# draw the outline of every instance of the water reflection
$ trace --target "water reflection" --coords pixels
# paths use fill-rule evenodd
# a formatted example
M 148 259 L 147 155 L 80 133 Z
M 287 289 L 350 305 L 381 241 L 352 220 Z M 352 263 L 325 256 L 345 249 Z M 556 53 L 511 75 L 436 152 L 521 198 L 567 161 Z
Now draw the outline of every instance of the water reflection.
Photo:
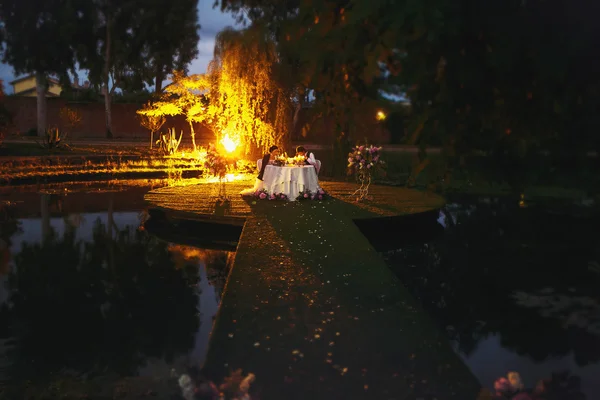
M 161 241 L 140 228 L 144 217 L 138 212 L 118 212 L 109 193 L 105 193 L 106 213 L 68 213 L 68 209 L 59 210 L 49 195 L 39 195 L 40 218 L 19 218 L 18 207 L 0 206 L 0 382 L 8 382 L 11 396 L 22 399 L 27 386 L 31 392 L 67 377 L 92 379 L 99 376 L 125 377 L 146 375 L 168 377 L 171 368 L 202 364 L 207 348 L 208 338 L 217 309 L 230 258 L 228 252 L 206 251 Z
M 385 255 L 389 265 L 447 333 L 459 352 L 484 386 L 491 386 L 495 379 L 512 370 L 519 371 L 527 383 L 533 384 L 557 371 L 569 370 L 582 378 L 582 387 L 590 399 L 600 397 L 600 387 L 596 379 L 600 371 L 600 275 L 593 268 L 600 260 L 600 233 L 596 220 L 546 213 L 534 208 L 519 208 L 517 204 L 494 200 L 467 205 L 451 204 L 440 213 L 440 221 L 445 227 L 445 235 L 421 245 L 408 245 Z

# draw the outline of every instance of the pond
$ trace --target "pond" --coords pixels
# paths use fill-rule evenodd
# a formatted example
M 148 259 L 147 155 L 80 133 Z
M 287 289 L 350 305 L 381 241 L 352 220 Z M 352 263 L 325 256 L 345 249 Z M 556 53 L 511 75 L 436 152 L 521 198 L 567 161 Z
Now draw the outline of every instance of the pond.
M 461 199 L 449 203 L 439 214 L 439 232 L 430 238 L 393 245 L 387 243 L 379 249 L 394 272 L 445 332 L 458 353 L 485 387 L 492 388 L 495 380 L 511 371 L 519 371 L 527 387 L 534 387 L 539 380 L 551 377 L 553 373 L 568 371 L 581 381 L 581 391 L 590 399 L 600 399 L 600 237 L 599 218 L 574 217 L 559 213 L 559 208 L 525 207 L 512 199 L 483 198 L 478 201 Z M 423 236 L 415 229 L 415 236 Z
M 0 201 L 11 204 L 0 209 L 0 245 L 4 246 L 0 263 L 0 381 L 20 395 L 20 385 L 29 380 L 44 387 L 70 377 L 169 377 L 173 368 L 180 373 L 189 365 L 199 365 L 203 363 L 213 322 L 231 263 L 233 252 L 203 249 L 162 240 L 144 230 L 143 194 L 149 189 L 148 182 L 137 182 L 130 186 L 126 183 L 31 187 L 0 190 Z
M 209 336 L 234 253 L 190 237 L 197 228 L 189 224 L 180 226 L 188 233 L 157 236 L 146 229 L 143 194 L 163 181 L 137 181 L 0 188 L 0 202 L 10 206 L 0 208 L 0 297 L 0 390 L 3 383 L 22 395 L 25 386 L 47 388 L 68 378 L 78 378 L 165 377 L 190 365 L 201 365 L 206 354 Z M 403 230 L 393 235 L 368 236 L 390 267 L 444 331 L 458 353 L 484 387 L 492 387 L 494 380 L 510 371 L 519 371 L 527 386 L 564 370 L 581 380 L 581 389 L 589 400 L 600 398 L 600 256 L 600 231 L 597 218 L 573 217 L 539 207 L 522 207 L 517 200 L 492 198 L 470 199 L 454 199 L 429 222 L 406 218 Z

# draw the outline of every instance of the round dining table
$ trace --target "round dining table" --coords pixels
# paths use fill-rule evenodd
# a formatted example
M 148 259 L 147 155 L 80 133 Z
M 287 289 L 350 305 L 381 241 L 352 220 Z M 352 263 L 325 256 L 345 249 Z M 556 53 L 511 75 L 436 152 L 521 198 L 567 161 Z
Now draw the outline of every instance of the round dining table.
M 267 165 L 263 174 L 264 189 L 270 194 L 285 194 L 290 201 L 295 201 L 300 193 L 307 189 L 314 193 L 320 189 L 318 182 L 317 173 L 315 167 L 311 165 L 301 166 L 281 166 Z

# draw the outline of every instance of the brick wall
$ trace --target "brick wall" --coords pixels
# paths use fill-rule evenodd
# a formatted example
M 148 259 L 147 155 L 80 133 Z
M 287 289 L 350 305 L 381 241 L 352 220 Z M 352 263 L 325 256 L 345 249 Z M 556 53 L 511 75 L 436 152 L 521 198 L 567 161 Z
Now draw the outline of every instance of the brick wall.
M 69 102 L 61 98 L 48 98 L 47 107 L 47 127 L 53 127 L 64 128 L 59 116 L 60 109 L 65 106 L 81 111 L 82 117 L 81 124 L 70 134 L 70 138 L 105 138 L 105 115 L 103 103 L 79 103 Z M 115 138 L 149 140 L 149 134 L 147 130 L 140 126 L 136 112 L 142 105 L 117 103 L 112 105 L 112 112 L 113 134 Z M 36 97 L 24 97 L 10 96 L 4 98 L 5 104 L 13 116 L 13 126 L 10 133 L 24 135 L 30 130 L 36 128 Z M 389 143 L 390 135 L 375 119 L 376 107 L 367 105 L 354 115 L 355 127 L 352 139 L 361 140 L 368 138 L 372 143 L 385 144 Z M 335 124 L 333 118 L 322 118 L 313 124 L 305 137 L 299 131 L 292 134 L 293 140 L 322 144 L 330 144 L 334 142 L 336 133 Z M 175 128 L 178 135 L 183 129 L 184 135 L 182 142 L 190 142 L 189 135 L 189 125 L 182 116 L 168 118 L 162 130 L 169 128 Z M 212 131 L 203 125 L 195 123 L 196 141 L 201 142 L 211 141 L 214 137 Z M 299 117 L 301 125 L 310 120 L 313 111 L 309 108 L 303 110 Z

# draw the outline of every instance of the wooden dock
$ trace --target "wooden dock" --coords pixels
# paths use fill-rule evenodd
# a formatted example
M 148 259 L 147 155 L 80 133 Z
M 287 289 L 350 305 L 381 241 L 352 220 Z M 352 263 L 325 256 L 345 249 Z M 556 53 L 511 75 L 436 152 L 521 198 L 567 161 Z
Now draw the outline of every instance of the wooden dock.
M 479 383 L 452 350 L 447 340 L 387 266 L 352 221 L 358 218 L 403 215 L 436 209 L 444 205 L 443 197 L 402 188 L 372 186 L 372 201 L 356 204 L 349 195 L 357 186 L 346 183 L 322 182 L 322 187 L 334 197 L 324 202 L 307 201 L 301 202 L 247 201 L 232 195 L 229 215 L 246 218 L 212 335 L 204 372 L 217 382 L 238 368 L 257 376 L 253 389 L 260 399 L 455 399 L 466 400 L 475 399 L 479 390 Z M 157 189 L 145 197 L 152 205 L 172 210 L 172 215 L 211 215 L 210 186 L 199 185 L 193 187 Z

